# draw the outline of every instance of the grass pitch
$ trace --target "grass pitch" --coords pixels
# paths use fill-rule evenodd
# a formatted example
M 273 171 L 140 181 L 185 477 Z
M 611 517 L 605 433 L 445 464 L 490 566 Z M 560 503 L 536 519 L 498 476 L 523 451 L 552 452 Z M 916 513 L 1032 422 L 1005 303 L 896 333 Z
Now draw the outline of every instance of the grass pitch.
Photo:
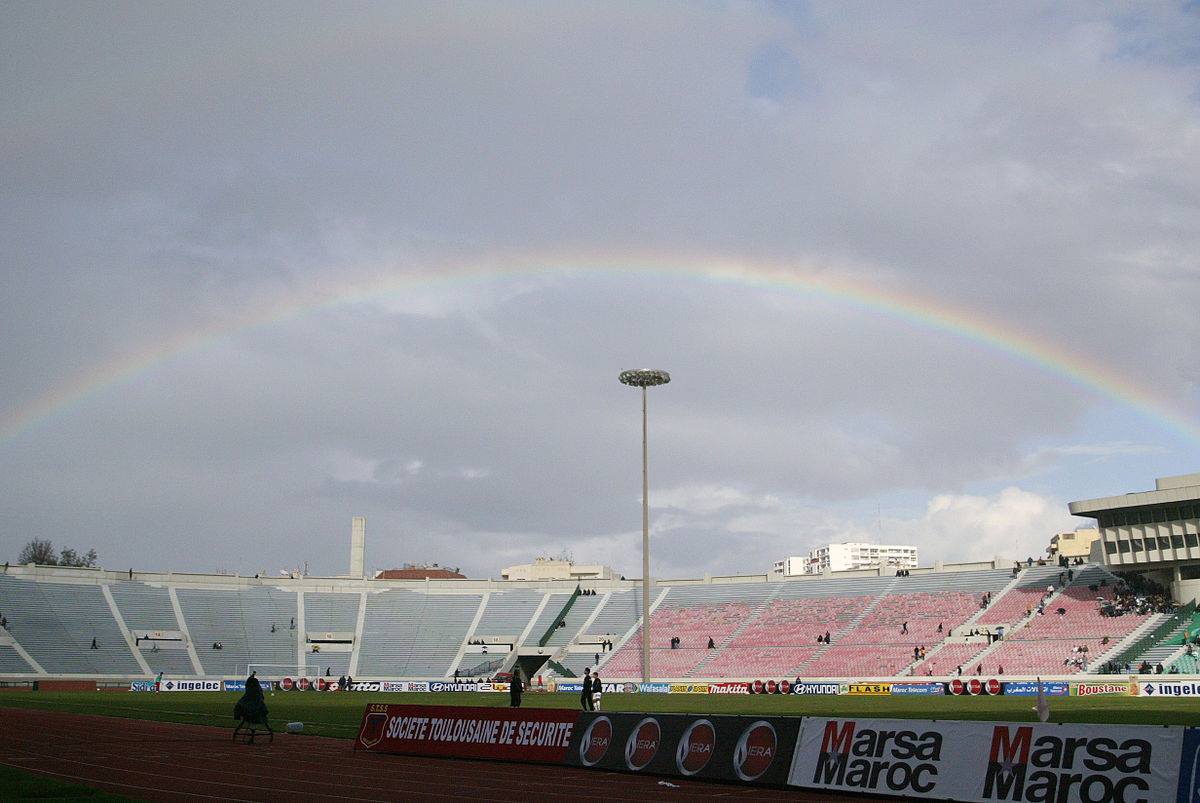
M 862 697 L 840 696 L 605 694 L 601 705 L 605 711 L 629 712 L 836 716 L 1003 721 L 1034 721 L 1034 697 Z M 148 693 L 118 692 L 7 692 L 0 696 L 0 706 L 46 709 L 148 720 L 178 722 L 234 728 L 232 710 L 239 693 L 200 692 Z M 507 693 L 363 693 L 277 692 L 266 696 L 272 725 L 279 732 L 287 722 L 304 722 L 304 733 L 350 739 L 356 735 L 366 703 L 508 707 Z M 1106 724 L 1200 725 L 1200 699 L 1100 696 L 1050 698 L 1051 721 Z M 530 693 L 523 696 L 524 707 L 577 709 L 577 693 Z

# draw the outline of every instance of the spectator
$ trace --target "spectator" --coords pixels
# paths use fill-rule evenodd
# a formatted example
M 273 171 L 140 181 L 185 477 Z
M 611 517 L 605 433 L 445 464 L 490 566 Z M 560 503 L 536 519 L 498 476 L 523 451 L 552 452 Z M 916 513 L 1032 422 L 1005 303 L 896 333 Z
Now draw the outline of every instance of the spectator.
M 939 622 L 936 632 L 940 634 L 943 633 L 943 623 Z
M 711 636 L 708 640 L 708 643 L 707 648 L 710 649 L 714 649 L 716 645 L 715 644 L 714 640 Z
M 830 636 L 830 632 L 827 630 L 824 635 L 825 635 L 825 643 L 830 645 L 831 641 Z
M 97 641 L 95 637 L 92 638 L 90 649 L 93 650 L 98 650 L 98 646 Z
M 906 621 L 902 623 L 901 634 L 907 634 L 908 632 L 908 622 Z

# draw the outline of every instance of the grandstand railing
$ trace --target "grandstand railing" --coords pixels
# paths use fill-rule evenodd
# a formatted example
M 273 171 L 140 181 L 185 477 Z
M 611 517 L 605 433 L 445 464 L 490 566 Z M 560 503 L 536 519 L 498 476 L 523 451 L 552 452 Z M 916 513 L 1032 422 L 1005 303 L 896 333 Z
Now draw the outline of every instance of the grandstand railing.
M 1144 635 L 1117 655 L 1109 660 L 1122 667 L 1132 660 L 1157 644 L 1157 642 L 1164 638 L 1173 630 L 1183 624 L 1184 620 L 1192 617 L 1196 609 L 1195 601 L 1190 601 L 1180 608 L 1151 632 Z
M 577 585 L 574 591 L 545 632 L 538 641 L 538 647 L 545 647 L 554 634 L 560 623 L 564 620 L 577 599 L 582 596 L 582 589 Z

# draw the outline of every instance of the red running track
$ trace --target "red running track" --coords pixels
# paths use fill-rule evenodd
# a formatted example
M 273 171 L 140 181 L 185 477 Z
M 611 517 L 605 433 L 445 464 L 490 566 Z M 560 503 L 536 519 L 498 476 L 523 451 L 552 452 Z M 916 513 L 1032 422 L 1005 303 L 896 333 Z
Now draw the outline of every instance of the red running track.
M 417 801 L 456 800 L 503 801 L 557 798 L 573 800 L 630 801 L 735 798 L 759 800 L 834 800 L 830 795 L 706 783 L 671 778 L 672 787 L 664 786 L 654 777 L 553 766 L 354 753 L 350 740 L 277 733 L 274 743 L 234 744 L 231 729 L 26 709 L 0 708 L 0 763 L 144 800 L 165 801 L 227 800 L 256 801 Z M 841 799 L 863 801 L 858 796 Z

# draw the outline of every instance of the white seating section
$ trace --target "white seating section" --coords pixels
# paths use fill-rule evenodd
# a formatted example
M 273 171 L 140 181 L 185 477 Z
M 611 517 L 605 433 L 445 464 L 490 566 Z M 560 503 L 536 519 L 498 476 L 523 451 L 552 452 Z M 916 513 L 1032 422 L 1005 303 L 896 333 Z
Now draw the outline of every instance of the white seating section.
M 20 656 L 13 647 L 6 645 L 0 645 L 0 674 L 12 674 L 33 673 L 34 669 Z
M 309 632 L 355 632 L 357 625 L 357 618 L 360 596 L 356 593 L 341 593 L 309 592 L 304 594 L 304 605 L 305 609 L 304 624 L 305 630 Z
M 440 595 L 403 590 L 374 593 L 368 596 L 358 671 L 358 676 L 407 677 L 446 677 L 451 671 L 451 665 L 458 652 L 481 601 L 481 595 Z
M 141 671 L 111 612 L 99 586 L 30 581 L 0 575 L 0 611 L 8 620 L 8 630 L 47 673 L 86 675 L 138 675 Z M 94 638 L 98 646 L 96 650 L 89 649 Z
M 178 631 L 179 627 L 170 601 L 168 589 L 164 587 L 154 587 L 138 582 L 124 582 L 110 585 L 110 592 L 127 628 L 133 630 Z

